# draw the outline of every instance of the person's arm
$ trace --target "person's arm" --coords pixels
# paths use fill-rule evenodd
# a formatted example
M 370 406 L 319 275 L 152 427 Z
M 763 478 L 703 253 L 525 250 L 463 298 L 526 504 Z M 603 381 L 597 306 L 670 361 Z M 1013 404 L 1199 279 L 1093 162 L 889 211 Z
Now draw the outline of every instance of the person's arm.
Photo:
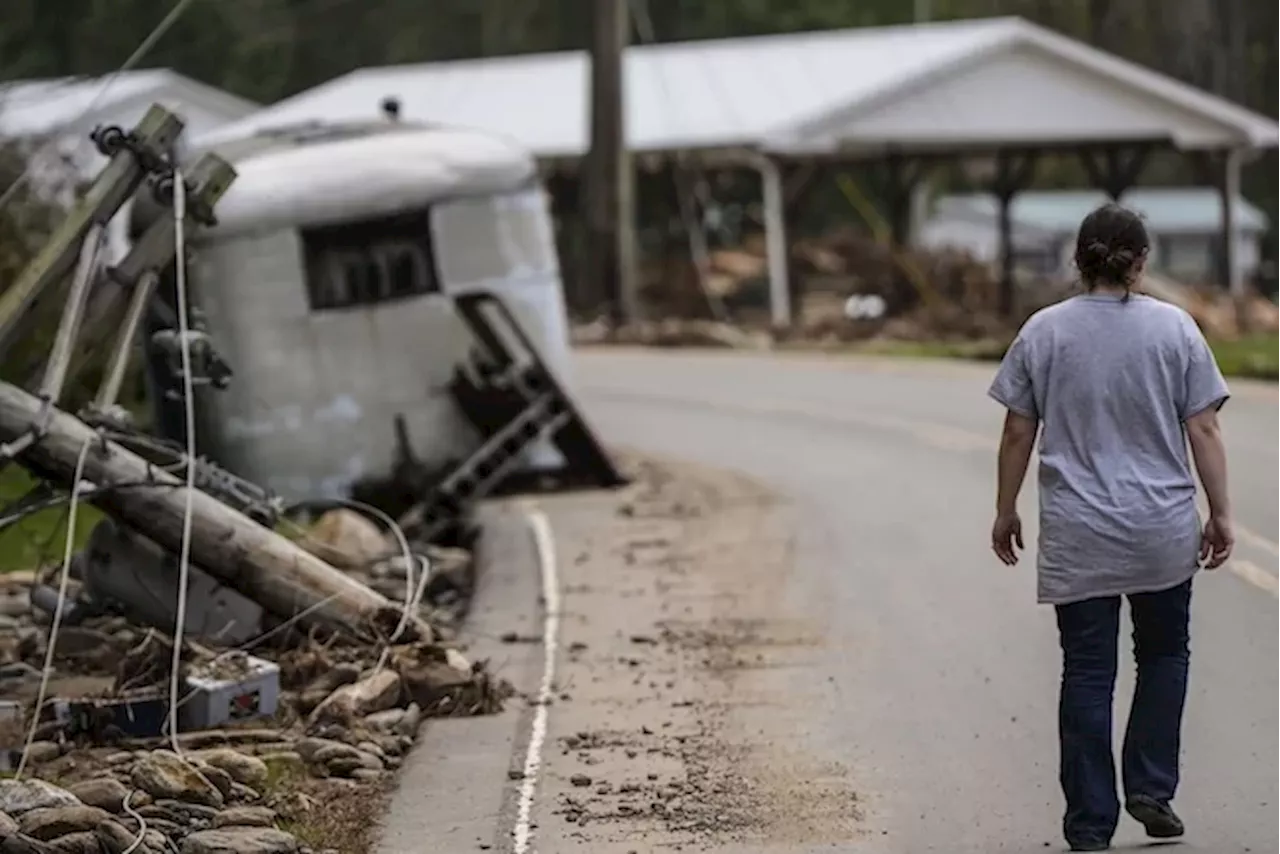
M 1227 485 L 1227 462 L 1224 442 L 1216 408 L 1211 407 L 1186 420 L 1186 430 L 1196 469 L 1207 497 L 1211 517 L 1231 518 L 1231 510 Z
M 1039 426 L 1038 420 L 1010 410 L 1006 415 L 999 445 L 997 471 L 997 502 L 996 511 L 998 516 L 1016 515 L 1018 496 L 1024 481 Z

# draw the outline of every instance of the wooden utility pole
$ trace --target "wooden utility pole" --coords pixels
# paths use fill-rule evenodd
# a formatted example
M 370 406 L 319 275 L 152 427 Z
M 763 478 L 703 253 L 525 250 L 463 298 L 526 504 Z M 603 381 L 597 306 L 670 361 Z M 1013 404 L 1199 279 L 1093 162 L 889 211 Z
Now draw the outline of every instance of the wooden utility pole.
M 625 47 L 629 40 L 629 18 L 626 0 L 591 0 L 592 22 L 590 95 L 591 113 L 591 140 L 582 172 L 586 199 L 586 238 L 584 287 L 588 293 L 604 293 L 613 324 L 620 325 L 638 320 L 638 311 L 635 264 L 634 176 L 625 133 L 625 97 L 623 58 Z
M 198 489 L 193 494 L 192 561 L 215 578 L 249 597 L 277 616 L 286 619 L 314 606 L 307 622 L 348 630 L 367 628 L 390 603 L 385 598 L 285 538 Z M 95 493 L 88 500 L 131 528 L 174 554 L 180 549 L 185 508 L 184 482 L 116 443 L 102 440 L 92 428 L 73 416 L 54 409 L 44 437 L 24 451 L 19 461 L 38 475 L 68 485 L 73 479 L 77 460 L 87 440 L 101 446 L 88 451 L 82 478 L 100 488 L 120 483 L 134 485 Z M 42 412 L 41 400 L 14 386 L 0 382 L 0 442 L 10 441 L 27 434 Z M 430 637 L 430 630 L 415 620 L 422 637 Z

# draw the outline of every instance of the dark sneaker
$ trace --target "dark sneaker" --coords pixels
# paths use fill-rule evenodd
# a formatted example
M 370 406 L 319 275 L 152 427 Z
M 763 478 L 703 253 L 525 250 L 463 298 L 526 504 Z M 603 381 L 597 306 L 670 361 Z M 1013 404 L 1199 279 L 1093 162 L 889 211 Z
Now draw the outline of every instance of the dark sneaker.
M 1072 852 L 1092 852 L 1107 851 L 1111 849 L 1111 844 L 1107 841 L 1078 841 L 1068 843 Z
M 1126 811 L 1144 826 L 1149 837 L 1157 839 L 1167 839 L 1181 837 L 1185 831 L 1183 823 L 1170 806 L 1148 796 L 1136 795 L 1126 799 Z

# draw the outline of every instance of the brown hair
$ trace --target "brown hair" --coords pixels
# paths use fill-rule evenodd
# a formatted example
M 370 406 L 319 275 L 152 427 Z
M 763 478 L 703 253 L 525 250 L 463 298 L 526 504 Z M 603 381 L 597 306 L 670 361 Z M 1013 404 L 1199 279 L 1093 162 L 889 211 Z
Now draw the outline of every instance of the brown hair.
M 1109 203 L 1088 214 L 1082 222 L 1078 234 L 1075 253 L 1075 262 L 1087 291 L 1100 286 L 1124 286 L 1127 294 L 1150 247 L 1149 235 L 1139 214 L 1118 204 Z

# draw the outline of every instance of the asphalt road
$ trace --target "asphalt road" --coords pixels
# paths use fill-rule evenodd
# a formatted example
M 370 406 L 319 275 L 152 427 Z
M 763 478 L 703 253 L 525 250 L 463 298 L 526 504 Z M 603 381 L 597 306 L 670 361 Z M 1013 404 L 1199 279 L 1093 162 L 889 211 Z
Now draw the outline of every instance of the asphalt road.
M 792 596 L 837 633 L 830 653 L 812 663 L 812 678 L 835 686 L 785 725 L 810 750 L 849 767 L 871 830 L 883 828 L 885 841 L 856 847 L 872 853 L 1037 851 L 1059 846 L 1060 803 L 1056 780 L 1056 697 L 1059 661 L 1052 611 L 1035 605 L 1032 559 L 1006 569 L 989 552 L 995 445 L 1002 414 L 984 395 L 991 367 L 727 353 L 597 351 L 579 355 L 573 378 L 591 418 L 611 442 L 745 472 L 785 495 L 799 512 Z M 1193 633 L 1193 684 L 1186 721 L 1184 779 L 1178 805 L 1191 830 L 1182 852 L 1277 852 L 1277 400 L 1275 388 L 1235 383 L 1235 397 L 1224 412 L 1241 540 L 1233 567 L 1197 581 Z M 1144 844 L 1139 829 L 1126 823 L 1117 840 L 1119 850 Z M 1024 494 L 1023 516 L 1034 538 L 1034 488 Z M 1119 688 L 1119 728 L 1133 679 L 1126 671 Z

